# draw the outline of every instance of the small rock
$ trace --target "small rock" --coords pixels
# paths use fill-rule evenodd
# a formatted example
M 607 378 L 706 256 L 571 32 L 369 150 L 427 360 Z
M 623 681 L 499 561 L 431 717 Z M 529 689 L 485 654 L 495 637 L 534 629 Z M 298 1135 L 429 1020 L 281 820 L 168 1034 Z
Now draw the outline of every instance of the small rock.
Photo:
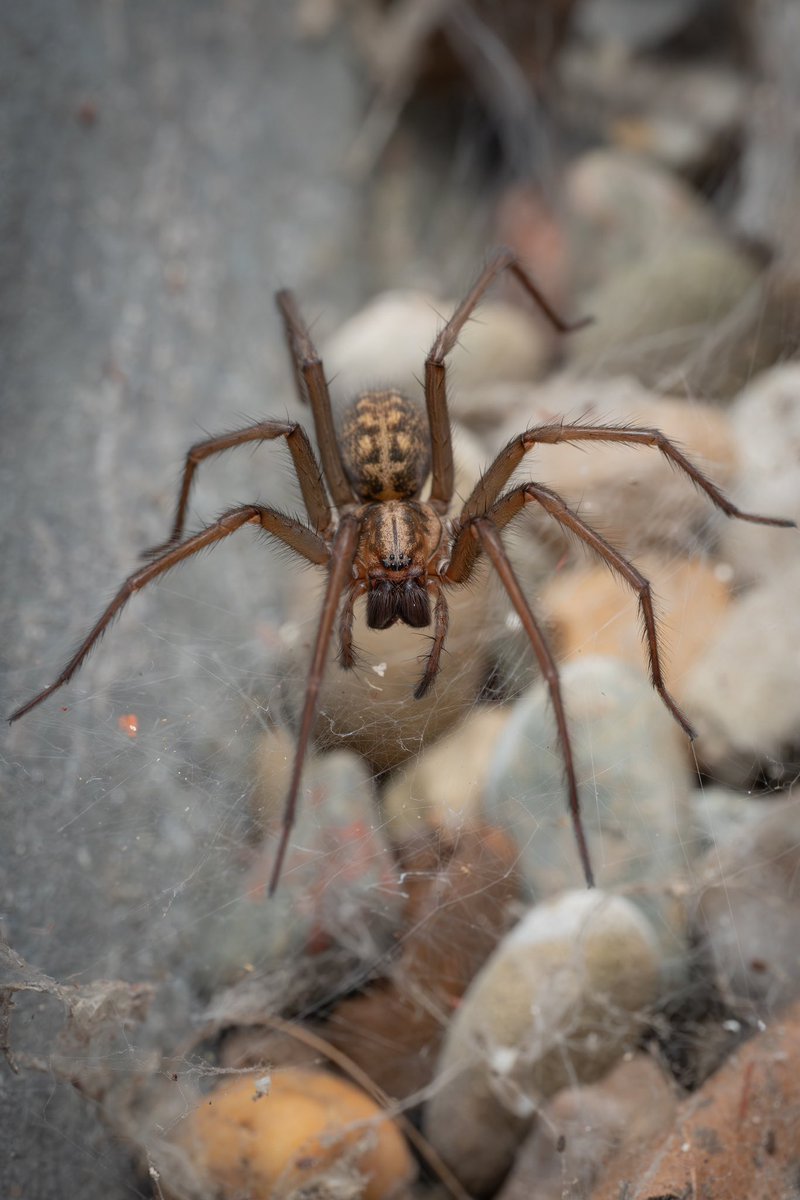
M 201 1098 L 173 1136 L 174 1143 L 191 1157 L 193 1169 L 205 1184 L 206 1194 L 288 1197 L 300 1194 L 370 1200 L 405 1196 L 417 1170 L 402 1134 L 375 1102 L 353 1084 L 321 1069 L 285 1067 L 272 1072 L 259 1089 L 256 1076 L 245 1076 L 226 1083 Z M 163 1181 L 169 1195 L 186 1195 L 180 1188 L 173 1194 L 168 1176 Z
M 746 825 L 726 843 L 717 843 L 710 852 L 700 882 L 690 902 L 692 930 L 708 949 L 716 987 L 728 1006 L 746 1023 L 768 1019 L 800 994 L 800 951 L 796 932 L 800 915 L 800 793 L 793 798 L 757 799 L 740 798 L 740 806 L 745 812 Z
M 668 250 L 676 237 L 709 236 L 715 228 L 710 212 L 691 188 L 657 165 L 629 152 L 608 148 L 592 150 L 577 158 L 566 171 L 564 186 L 573 234 L 574 260 L 573 276 L 576 296 L 583 300 L 584 292 L 645 257 Z
M 736 399 L 730 407 L 730 420 L 740 465 L 732 497 L 745 509 L 755 505 L 757 512 L 800 521 L 800 364 L 787 363 L 760 374 Z M 722 533 L 721 550 L 734 567 L 738 578 L 746 580 L 765 579 L 779 571 L 784 572 L 788 563 L 800 563 L 800 533 L 733 521 Z
M 532 478 L 559 493 L 582 517 L 627 554 L 651 550 L 686 556 L 712 544 L 720 521 L 710 501 L 654 447 L 578 442 L 572 444 L 542 445 L 530 453 L 517 477 Z M 724 413 L 708 405 L 658 397 L 628 378 L 609 381 L 581 380 L 565 374 L 538 386 L 506 385 L 498 405 L 509 413 L 491 439 L 490 450 L 497 450 L 526 428 L 558 421 L 588 424 L 626 424 L 659 429 L 674 442 L 723 490 L 733 478 L 736 465 L 734 443 Z M 536 543 L 557 541 L 556 559 L 566 551 L 585 563 L 585 553 L 558 531 L 557 522 L 532 504 L 514 526 Z M 495 392 L 486 392 L 485 403 L 495 406 Z
M 361 755 L 380 772 L 408 761 L 472 710 L 490 669 L 491 648 L 483 632 L 492 624 L 486 571 L 467 587 L 448 591 L 450 623 L 439 675 L 427 695 L 418 700 L 413 695 L 423 670 L 424 657 L 430 648 L 430 630 L 418 630 L 399 623 L 383 631 L 367 628 L 364 600 L 356 604 L 353 632 L 357 661 L 353 670 L 343 670 L 335 659 L 339 648 L 332 645 L 321 691 L 316 733 L 318 747 L 344 746 Z M 278 673 L 281 694 L 273 693 L 268 701 L 282 710 L 289 726 L 297 728 L 304 695 L 309 659 L 318 624 L 322 589 L 318 580 L 308 581 L 289 600 L 292 619 L 282 629 L 287 649 Z
M 334 392 L 341 399 L 348 399 L 368 387 L 392 385 L 412 397 L 421 397 L 425 359 L 436 337 L 457 304 L 418 291 L 383 292 L 350 319 L 326 343 L 322 355 L 328 377 L 332 379 Z M 487 297 L 464 328 L 456 348 L 448 358 L 448 385 L 455 415 L 469 425 L 471 412 L 460 404 L 460 392 L 499 380 L 528 380 L 540 377 L 549 360 L 552 337 L 533 315 L 512 304 Z
M 319 972 L 319 988 L 327 995 L 332 981 L 326 967 L 342 973 L 345 964 L 372 962 L 392 944 L 402 915 L 404 900 L 397 866 L 384 838 L 371 774 L 355 754 L 342 750 L 308 760 L 303 771 L 296 822 L 276 893 L 270 897 L 267 891 L 277 847 L 279 825 L 293 748 L 289 754 L 285 736 L 270 735 L 261 752 L 262 781 L 258 806 L 262 822 L 274 832 L 254 852 L 252 865 L 216 919 L 210 920 L 205 937 L 205 953 L 196 948 L 198 982 L 210 992 L 256 971 L 273 970 L 290 957 L 338 951 Z
M 512 840 L 496 829 L 472 826 L 463 828 L 453 842 L 428 840 L 406 850 L 403 857 L 403 882 L 408 894 L 405 928 L 399 938 L 400 952 L 390 963 L 387 978 L 370 983 L 361 994 L 345 998 L 332 1011 L 321 1031 L 325 1038 L 362 1066 L 374 1082 L 394 1098 L 404 1099 L 429 1086 L 445 1028 L 444 1020 L 458 1005 L 465 990 L 510 925 L 520 892 L 516 869 L 517 849 Z
M 541 594 L 541 609 L 553 631 L 561 662 L 597 655 L 612 657 L 641 670 L 647 662 L 637 598 L 631 589 L 603 566 L 566 570 L 553 576 Z M 700 560 L 675 560 L 643 556 L 636 559 L 636 566 L 652 585 L 657 617 L 660 621 L 662 659 L 668 686 L 680 704 L 684 677 L 704 648 L 728 607 L 729 593 L 714 565 Z
M 561 75 L 566 109 L 573 123 L 577 123 L 597 141 L 610 141 L 628 151 L 647 157 L 670 171 L 681 174 L 699 184 L 717 179 L 735 162 L 750 91 L 739 69 L 706 59 L 701 63 L 627 55 L 619 44 L 599 50 L 574 42 L 563 59 Z
M 738 834 L 764 819 L 767 811 L 763 801 L 729 788 L 717 785 L 707 785 L 692 792 L 690 803 L 691 818 L 696 837 L 705 845 L 705 851 L 715 851 L 730 844 Z M 695 873 L 701 873 L 705 870 L 702 857 L 695 866 Z
M 508 246 L 515 251 L 547 299 L 568 317 L 572 315 L 566 311 L 566 295 L 569 290 L 577 302 L 577 294 L 566 286 L 571 274 L 571 253 L 569 232 L 564 223 L 562 205 L 555 210 L 550 198 L 535 183 L 514 181 L 507 186 L 499 195 L 494 218 L 494 242 L 499 245 Z M 502 287 L 501 296 L 520 299 L 522 295 L 517 282 L 510 278 Z
M 797 264 L 800 259 L 800 232 L 796 215 L 800 206 L 800 163 L 797 152 L 797 131 L 793 117 L 800 109 L 800 76 L 796 69 L 800 56 L 800 24 L 797 6 L 792 0 L 782 0 L 778 3 L 743 5 L 749 45 L 758 47 L 759 78 L 756 87 L 750 87 L 741 159 L 737 178 L 735 220 L 748 238 L 769 247 L 776 261 L 785 264 Z
M 739 370 L 733 372 L 731 362 L 706 354 L 717 329 L 741 303 L 760 276 L 757 268 L 747 256 L 718 236 L 673 238 L 672 245 L 616 272 L 584 299 L 587 311 L 595 315 L 595 323 L 577 334 L 565 345 L 568 361 L 583 371 L 606 376 L 629 372 L 645 385 L 663 389 L 680 386 L 689 394 L 714 397 L 734 395 L 744 380 Z
M 669 1135 L 655 1137 L 643 1152 L 624 1155 L 612 1164 L 600 1186 L 592 1193 L 592 1200 L 618 1200 L 622 1196 L 635 1200 L 652 1200 L 656 1197 L 712 1197 L 721 1200 L 776 1198 L 787 1194 L 787 1181 L 796 1178 L 798 1143 L 800 1139 L 800 1009 L 796 1005 L 738 1051 L 700 1089 L 680 1103 Z
M 688 391 L 693 395 L 726 399 L 734 396 L 750 383 L 752 378 L 776 364 L 798 356 L 800 352 L 800 278 L 792 265 L 775 264 L 761 273 L 756 283 L 729 314 L 697 346 L 688 359 L 679 362 L 661 378 L 661 388 L 668 391 Z
M 604 43 L 620 44 L 633 50 L 650 51 L 662 48 L 663 44 L 685 32 L 699 18 L 711 18 L 724 28 L 730 18 L 720 7 L 716 0 L 657 0 L 655 4 L 642 5 L 636 0 L 592 0 L 579 8 L 576 17 L 575 28 L 584 38 Z
M 705 651 L 685 678 L 682 692 L 688 715 L 699 733 L 695 746 L 699 762 L 719 781 L 745 787 L 762 772 L 777 783 L 797 773 L 800 750 L 800 605 L 795 601 L 800 591 L 800 563 L 761 583 L 732 604 Z M 784 530 L 789 547 L 797 536 L 796 530 Z
M 660 883 L 682 877 L 691 847 L 687 846 L 688 797 L 691 781 L 686 752 L 686 738 L 649 683 L 646 675 L 608 657 L 577 660 L 561 668 L 561 683 L 579 786 L 583 823 L 597 880 L 604 887 L 616 889 L 635 883 Z M 511 832 L 519 845 L 521 869 L 535 896 L 552 895 L 580 878 L 579 860 L 567 804 L 562 752 L 547 688 L 542 682 L 515 702 L 490 762 L 485 802 L 486 820 Z
M 626 900 L 596 892 L 569 892 L 534 908 L 502 942 L 473 983 L 450 1024 L 425 1117 L 425 1134 L 469 1191 L 489 1195 L 504 1176 L 544 1100 L 574 1081 L 591 1082 L 602 1076 L 638 1038 L 662 986 L 657 939 L 643 915 Z
M 566 1088 L 546 1105 L 532 1133 L 520 1150 L 511 1173 L 498 1195 L 498 1200 L 564 1200 L 565 1196 L 588 1196 L 604 1165 L 614 1154 L 632 1154 L 649 1138 L 669 1128 L 677 1105 L 674 1086 L 654 1059 L 643 1053 L 627 1056 L 602 1081 L 587 1086 Z
M 494 706 L 485 706 L 468 715 L 465 720 L 431 747 L 424 750 L 411 764 L 397 772 L 389 783 L 383 796 L 382 809 L 388 835 L 395 844 L 416 837 L 431 827 L 453 837 L 478 817 L 488 768 L 494 746 L 508 719 L 508 710 Z

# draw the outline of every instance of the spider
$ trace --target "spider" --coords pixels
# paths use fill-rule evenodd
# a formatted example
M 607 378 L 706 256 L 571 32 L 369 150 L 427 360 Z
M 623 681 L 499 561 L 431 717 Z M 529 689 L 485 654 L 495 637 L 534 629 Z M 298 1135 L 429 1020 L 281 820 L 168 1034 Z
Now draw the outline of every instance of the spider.
M 511 439 L 486 469 L 454 517 L 449 515 L 454 493 L 454 468 L 446 394 L 446 361 L 483 294 L 508 269 L 558 332 L 568 333 L 587 324 L 586 320 L 570 323 L 560 318 L 513 251 L 497 250 L 436 338 L 425 362 L 424 391 L 427 416 L 419 404 L 392 388 L 361 392 L 344 411 L 338 439 L 324 369 L 292 292 L 282 289 L 276 296 L 300 399 L 311 407 L 319 453 L 318 461 L 304 428 L 296 422 L 267 420 L 199 442 L 187 452 L 171 535 L 166 542 L 144 553 L 147 563 L 128 577 L 54 682 L 12 713 L 8 721 L 16 721 L 70 680 L 131 596 L 175 566 L 247 525 L 260 528 L 328 575 L 308 677 L 291 777 L 269 891 L 277 888 L 296 815 L 302 768 L 314 727 L 323 675 L 332 639 L 338 633 L 340 667 L 354 668 L 353 624 L 355 603 L 365 598 L 367 626 L 381 631 L 399 622 L 418 630 L 433 626 L 433 635 L 414 697 L 423 698 L 436 679 L 448 629 L 448 590 L 468 584 L 481 554 L 493 565 L 527 634 L 549 688 L 565 769 L 569 811 L 586 884 L 593 887 L 594 877 L 580 812 L 576 774 L 556 662 L 506 553 L 501 533 L 528 504 L 538 504 L 561 526 L 595 552 L 636 592 L 643 622 L 652 686 L 690 739 L 696 734 L 665 686 L 650 584 L 637 568 L 551 489 L 530 481 L 506 489 L 512 474 L 535 446 L 575 442 L 612 442 L 656 448 L 730 517 L 766 525 L 792 527 L 793 521 L 741 512 L 659 429 L 561 422 L 530 428 Z M 261 503 L 235 506 L 195 534 L 183 536 L 194 473 L 204 459 L 245 443 L 270 441 L 285 438 L 305 504 L 307 524 Z M 421 498 L 430 475 L 427 499 Z

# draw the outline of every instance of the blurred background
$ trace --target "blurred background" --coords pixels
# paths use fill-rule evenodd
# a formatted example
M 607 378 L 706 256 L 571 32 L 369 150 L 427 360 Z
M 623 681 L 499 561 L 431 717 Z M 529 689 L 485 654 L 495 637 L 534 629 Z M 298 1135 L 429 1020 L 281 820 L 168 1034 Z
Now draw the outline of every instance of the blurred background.
M 464 292 L 493 245 L 511 245 L 565 314 L 595 314 L 596 325 L 561 347 L 536 323 L 520 366 L 502 341 L 457 368 L 467 384 L 544 375 L 562 358 L 579 379 L 626 376 L 657 393 L 726 406 L 757 372 L 796 356 L 800 344 L 799 21 L 795 0 L 188 0 L 29 0 L 0 14 L 2 166 L 0 245 L 3 711 L 8 712 L 50 681 L 79 636 L 146 547 L 167 535 L 179 464 L 192 441 L 252 418 L 299 414 L 272 294 L 293 287 L 318 343 L 336 356 L 335 331 L 381 290 L 415 289 L 433 320 Z M 138 597 L 73 684 L 2 736 L 2 933 L 25 962 L 66 986 L 106 978 L 166 985 L 150 1046 L 178 1039 L 199 1007 L 197 978 L 214 916 L 251 829 L 252 739 L 266 726 L 272 690 L 287 684 L 276 663 L 291 587 L 303 589 L 304 574 L 244 536 Z M 40 1069 L 0 1077 L 0 1174 L 7 1197 L 109 1199 L 152 1194 L 125 1141 L 107 1130 L 94 1103 L 48 1070 L 48 1052 L 63 1016 L 43 993 L 19 995 L 14 1024 Z M 194 500 L 194 525 L 229 505 L 256 499 L 297 509 L 297 491 L 279 449 L 268 446 L 205 466 Z M 375 378 L 396 351 L 412 318 L 403 311 L 374 341 Z M 476 434 L 493 422 L 476 400 L 459 415 Z M 782 497 L 766 490 L 749 506 L 779 513 Z M 495 296 L 528 309 L 505 280 Z M 427 333 L 413 350 L 421 373 Z

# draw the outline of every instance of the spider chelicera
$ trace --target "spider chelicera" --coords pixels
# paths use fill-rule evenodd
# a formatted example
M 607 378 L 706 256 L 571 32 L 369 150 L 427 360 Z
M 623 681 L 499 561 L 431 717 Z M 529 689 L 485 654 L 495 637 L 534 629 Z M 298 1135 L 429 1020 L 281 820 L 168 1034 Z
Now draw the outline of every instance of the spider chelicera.
M 587 322 L 566 323 L 549 304 L 515 254 L 504 249 L 495 253 L 436 339 L 425 362 L 424 389 L 427 417 L 420 404 L 391 388 L 363 392 L 345 409 L 337 436 L 324 369 L 291 291 L 276 294 L 300 397 L 311 408 L 319 451 L 319 462 L 303 428 L 295 422 L 268 420 L 197 443 L 187 454 L 170 539 L 145 553 L 148 563 L 128 577 L 55 681 L 10 715 L 13 723 L 71 679 L 130 596 L 187 558 L 225 538 L 245 525 L 257 526 L 309 562 L 327 569 L 327 582 L 308 678 L 281 834 L 270 881 L 270 894 L 277 886 L 295 818 L 303 762 L 313 731 L 323 675 L 338 616 L 339 664 L 346 670 L 356 665 L 352 631 L 356 601 L 365 598 L 367 626 L 380 631 L 400 622 L 418 630 L 434 624 L 431 643 L 414 697 L 424 697 L 436 679 L 448 629 L 447 590 L 467 584 L 484 553 L 497 572 L 527 634 L 549 688 L 564 760 L 570 815 L 587 885 L 593 886 L 592 866 L 580 814 L 576 774 L 556 663 L 520 585 L 503 544 L 500 532 L 530 503 L 538 504 L 559 524 L 594 551 L 637 593 L 645 634 L 652 685 L 689 738 L 695 736 L 691 726 L 664 684 L 650 584 L 637 568 L 550 489 L 530 481 L 504 490 L 523 458 L 537 445 L 576 442 L 612 442 L 656 448 L 695 483 L 725 515 L 760 524 L 790 527 L 794 522 L 739 511 L 658 429 L 559 422 L 528 429 L 510 440 L 482 475 L 453 517 L 454 467 L 446 395 L 446 359 L 482 296 L 502 272 L 508 269 L 560 333 L 572 332 Z M 228 510 L 198 533 L 183 537 L 194 472 L 202 460 L 242 444 L 286 438 L 307 512 L 307 525 L 270 507 L 252 503 Z M 428 499 L 420 499 L 430 474 Z

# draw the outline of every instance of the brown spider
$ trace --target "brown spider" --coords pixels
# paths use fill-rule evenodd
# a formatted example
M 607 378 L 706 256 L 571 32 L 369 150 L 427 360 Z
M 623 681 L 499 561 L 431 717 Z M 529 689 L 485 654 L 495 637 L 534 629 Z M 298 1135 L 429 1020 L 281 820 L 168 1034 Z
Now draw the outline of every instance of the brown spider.
M 419 405 L 393 389 L 364 391 L 345 409 L 338 441 L 322 363 L 290 291 L 277 293 L 300 399 L 311 404 L 321 468 L 303 428 L 295 422 L 265 421 L 197 443 L 187 454 L 172 532 L 167 542 L 145 553 L 150 562 L 129 576 L 55 681 L 10 716 L 15 721 L 71 679 L 114 618 L 133 594 L 177 564 L 248 524 L 260 527 L 309 562 L 326 568 L 328 576 L 308 679 L 281 834 L 270 882 L 270 894 L 277 886 L 295 817 L 302 767 L 315 722 L 322 679 L 338 612 L 339 662 L 345 670 L 355 666 L 352 632 L 355 602 L 365 596 L 368 627 L 385 630 L 398 621 L 419 630 L 433 624 L 432 642 L 414 697 L 425 696 L 437 676 L 448 627 L 447 589 L 467 584 L 483 551 L 497 572 L 529 638 L 549 688 L 565 765 L 570 813 L 587 885 L 593 886 L 592 868 L 580 813 L 576 776 L 556 663 L 518 581 L 499 535 L 527 504 L 535 503 L 595 552 L 636 592 L 645 629 L 651 680 L 662 701 L 691 739 L 695 732 L 664 685 L 650 585 L 636 568 L 550 489 L 530 481 L 503 491 L 524 456 L 536 445 L 588 440 L 653 446 L 682 471 L 728 516 L 766 525 L 793 526 L 793 521 L 740 512 L 659 430 L 638 427 L 556 423 L 530 429 L 513 438 L 481 476 L 455 518 L 448 517 L 454 491 L 454 469 L 446 397 L 446 359 L 484 292 L 508 268 L 559 332 L 570 332 L 587 322 L 568 323 L 559 318 L 511 250 L 496 252 L 436 339 L 425 363 L 424 389 L 428 421 Z M 272 440 L 286 438 L 307 511 L 308 525 L 271 508 L 251 503 L 230 510 L 199 532 L 182 540 L 190 491 L 197 466 L 205 458 L 244 443 Z M 419 499 L 430 472 L 431 484 L 427 500 Z

